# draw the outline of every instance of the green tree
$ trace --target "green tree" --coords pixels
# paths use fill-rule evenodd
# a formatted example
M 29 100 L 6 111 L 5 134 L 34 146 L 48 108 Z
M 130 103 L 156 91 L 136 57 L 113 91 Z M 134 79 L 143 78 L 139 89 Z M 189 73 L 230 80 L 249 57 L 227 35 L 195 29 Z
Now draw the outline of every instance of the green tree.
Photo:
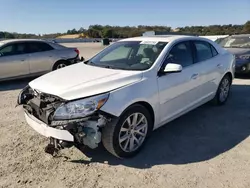
M 249 34 L 250 34 L 250 20 L 246 22 L 243 27 L 243 32 Z
M 92 29 L 88 29 L 87 33 L 89 37 L 94 38 L 100 38 L 100 32 L 98 30 Z
M 113 38 L 113 33 L 114 33 L 112 29 L 104 28 L 102 31 L 102 37 L 105 38 Z
M 82 26 L 78 31 L 78 33 L 85 33 L 86 32 L 86 28 L 85 30 Z

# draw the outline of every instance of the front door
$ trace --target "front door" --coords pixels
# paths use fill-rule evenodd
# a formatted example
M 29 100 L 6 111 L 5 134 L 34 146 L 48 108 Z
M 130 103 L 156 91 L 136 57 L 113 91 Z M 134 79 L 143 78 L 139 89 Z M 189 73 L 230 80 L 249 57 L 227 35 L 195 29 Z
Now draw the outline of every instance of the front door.
M 0 49 L 0 79 L 12 78 L 22 76 L 28 75 L 29 73 L 29 59 L 26 49 L 26 44 L 24 43 L 12 43 L 4 46 Z
M 160 125 L 161 125 L 173 119 L 178 116 L 182 113 L 194 106 L 197 98 L 200 98 L 201 91 L 201 87 L 199 76 L 199 67 L 194 64 L 194 60 L 191 46 L 191 42 L 182 42 L 175 45 L 170 51 L 166 59 L 164 64 L 170 63 L 174 63 L 182 65 L 183 69 L 181 73 L 171 73 L 158 77 L 159 98 L 160 104 Z

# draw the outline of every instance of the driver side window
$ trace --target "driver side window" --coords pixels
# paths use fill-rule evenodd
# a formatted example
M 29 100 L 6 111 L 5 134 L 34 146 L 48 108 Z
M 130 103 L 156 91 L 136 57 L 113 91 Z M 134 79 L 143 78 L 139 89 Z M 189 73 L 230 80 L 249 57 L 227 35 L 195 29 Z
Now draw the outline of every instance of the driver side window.
M 2 48 L 0 51 L 1 56 L 3 56 L 14 55 L 15 51 L 14 45 L 9 45 L 7 46 Z
M 0 48 L 0 52 L 1 56 L 7 56 L 18 55 L 25 54 L 26 52 L 26 47 L 25 43 L 13 43 L 15 44 L 10 44 L 6 46 L 1 49 Z
M 191 46 L 189 42 L 182 42 L 180 43 L 175 45 L 170 51 L 165 61 L 167 63 L 163 63 L 166 65 L 168 63 L 173 63 L 182 65 L 182 67 L 186 67 L 192 65 L 193 63 L 193 59 Z

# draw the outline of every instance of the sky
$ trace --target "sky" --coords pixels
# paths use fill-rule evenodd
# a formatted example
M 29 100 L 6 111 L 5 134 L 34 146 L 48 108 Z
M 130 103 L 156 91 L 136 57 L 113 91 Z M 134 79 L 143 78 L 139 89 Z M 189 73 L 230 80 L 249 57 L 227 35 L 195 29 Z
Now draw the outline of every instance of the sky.
M 243 24 L 250 19 L 250 0 L 1 0 L 0 7 L 0 19 L 1 17 L 0 31 L 43 34 L 47 33 L 64 32 L 70 29 L 83 27 L 87 29 L 89 25 L 99 24 L 104 25 L 128 26 L 147 25 L 162 25 L 169 26 L 173 28 L 186 26 L 224 24 Z

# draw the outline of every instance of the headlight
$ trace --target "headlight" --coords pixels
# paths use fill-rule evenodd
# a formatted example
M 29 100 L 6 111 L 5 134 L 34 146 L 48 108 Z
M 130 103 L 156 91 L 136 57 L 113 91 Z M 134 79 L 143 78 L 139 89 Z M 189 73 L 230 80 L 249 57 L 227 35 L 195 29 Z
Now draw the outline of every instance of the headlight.
M 67 120 L 71 119 L 80 118 L 93 114 L 96 110 L 100 109 L 106 102 L 108 99 L 109 95 L 108 93 L 106 94 L 100 95 L 84 99 L 82 99 L 70 102 L 63 104 L 57 108 L 54 114 L 53 119 L 54 120 Z

